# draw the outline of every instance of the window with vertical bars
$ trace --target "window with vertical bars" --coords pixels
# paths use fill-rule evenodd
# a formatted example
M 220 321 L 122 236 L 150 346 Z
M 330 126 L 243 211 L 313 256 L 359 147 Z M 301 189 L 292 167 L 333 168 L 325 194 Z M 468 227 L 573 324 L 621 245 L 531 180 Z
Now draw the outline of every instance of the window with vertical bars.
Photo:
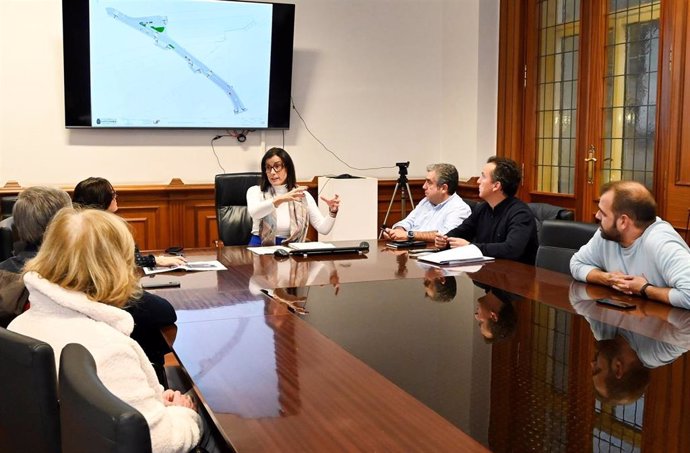
M 518 401 L 520 414 L 525 419 L 515 443 L 527 451 L 568 452 L 568 427 L 580 421 L 569 419 L 568 376 L 569 362 L 569 351 L 571 336 L 571 314 L 540 304 L 535 304 L 532 319 L 532 341 L 529 346 L 530 368 L 519 369 L 515 378 L 520 388 L 522 400 Z
M 531 368 L 524 381 L 520 372 L 516 377 L 527 397 L 528 408 L 522 408 L 529 418 L 522 427 L 524 434 L 521 445 L 529 445 L 531 451 L 568 452 L 568 427 L 583 421 L 568 418 L 569 406 L 573 402 L 568 398 L 569 350 L 573 348 L 571 330 L 571 319 L 573 315 L 542 304 L 535 304 L 531 326 L 533 339 L 530 345 Z M 594 408 L 595 419 L 592 431 L 592 453 L 600 453 L 639 453 L 642 440 L 642 428 L 644 412 L 644 396 L 636 401 L 626 405 L 603 404 L 596 399 Z
M 536 189 L 540 191 L 570 194 L 574 193 L 576 109 L 578 77 L 580 0 L 541 0 L 539 4 L 539 37 L 537 127 Z
M 642 441 L 642 427 L 644 412 L 644 396 L 638 400 L 628 405 L 614 406 L 597 401 L 595 405 L 596 418 L 593 433 L 593 453 L 603 452 L 610 453 L 640 453 Z
M 606 61 L 603 143 L 604 147 L 601 175 L 602 183 L 618 180 L 637 180 L 652 190 L 653 180 L 655 147 L 657 79 L 659 52 L 659 19 L 661 2 L 657 0 L 609 0 L 607 18 Z

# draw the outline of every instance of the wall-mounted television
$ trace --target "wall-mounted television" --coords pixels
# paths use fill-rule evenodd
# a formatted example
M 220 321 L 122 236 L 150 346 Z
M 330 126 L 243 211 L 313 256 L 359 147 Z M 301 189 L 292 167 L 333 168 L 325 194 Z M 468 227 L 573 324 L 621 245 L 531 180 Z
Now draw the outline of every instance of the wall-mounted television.
M 172 128 L 259 129 L 289 128 L 295 5 L 226 0 L 63 0 L 63 28 L 65 111 L 65 122 L 67 128 Z

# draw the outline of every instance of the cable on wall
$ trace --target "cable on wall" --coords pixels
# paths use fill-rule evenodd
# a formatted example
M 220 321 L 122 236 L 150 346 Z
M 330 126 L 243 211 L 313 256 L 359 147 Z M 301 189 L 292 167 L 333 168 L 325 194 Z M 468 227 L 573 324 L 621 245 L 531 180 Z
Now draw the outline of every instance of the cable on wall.
M 306 130 L 312 137 L 315 140 L 328 152 L 332 155 L 339 161 L 346 166 L 351 169 L 362 171 L 364 170 L 368 170 L 391 169 L 396 167 L 394 166 L 387 166 L 373 167 L 363 168 L 355 167 L 349 164 L 342 159 L 334 152 L 327 147 L 309 128 L 306 122 L 300 113 L 296 106 L 292 97 L 291 96 L 291 101 L 292 107 L 303 124 Z
M 222 165 L 219 158 L 214 145 L 215 141 L 223 137 L 229 135 L 216 135 L 216 136 L 212 138 L 211 143 L 213 153 L 217 161 L 218 165 L 224 174 L 226 171 Z

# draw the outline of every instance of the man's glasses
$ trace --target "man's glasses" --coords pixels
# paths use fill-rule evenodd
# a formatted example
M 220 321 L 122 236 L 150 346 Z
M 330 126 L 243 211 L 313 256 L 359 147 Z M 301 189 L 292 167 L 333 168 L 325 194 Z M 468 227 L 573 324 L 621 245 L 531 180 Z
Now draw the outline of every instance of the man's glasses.
M 266 165 L 265 168 L 265 172 L 269 174 L 272 170 L 278 173 L 284 169 L 284 165 L 282 162 L 278 162 L 272 166 L 270 165 Z

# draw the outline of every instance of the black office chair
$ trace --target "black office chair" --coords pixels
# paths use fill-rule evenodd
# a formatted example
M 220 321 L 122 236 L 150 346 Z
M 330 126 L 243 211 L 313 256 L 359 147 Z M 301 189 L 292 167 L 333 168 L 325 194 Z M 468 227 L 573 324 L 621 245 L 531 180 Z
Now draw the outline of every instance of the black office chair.
M 14 230 L 13 217 L 8 217 L 0 221 L 0 261 L 3 261 L 11 257 L 13 254 L 15 238 Z
M 60 451 L 60 425 L 57 392 L 57 385 L 54 354 L 51 346 L 41 341 L 0 328 L 0 398 L 0 452 L 11 452 L 55 453 Z
M 575 253 L 592 238 L 598 228 L 597 224 L 570 221 L 556 220 L 545 220 L 540 231 L 539 245 L 536 257 L 536 266 L 537 266 L 564 273 L 570 274 L 570 260 Z
M 112 394 L 103 384 L 97 376 L 95 360 L 84 346 L 72 343 L 65 346 L 60 356 L 59 385 L 61 429 L 62 441 L 62 453 L 151 453 L 152 449 L 149 428 L 142 414 Z
M 18 198 L 15 194 L 14 196 L 6 196 L 0 197 L 0 220 L 3 220 L 11 216 L 12 216 L 13 208 Z
M 542 225 L 545 220 L 567 220 L 572 221 L 574 218 L 573 212 L 564 208 L 546 203 L 528 203 L 528 205 L 532 211 L 535 217 L 537 226 L 537 233 L 540 233 Z
M 220 174 L 215 176 L 215 200 L 219 239 L 226 245 L 248 245 L 251 235 L 252 220 L 248 212 L 246 204 L 246 191 L 252 186 L 259 184 L 261 174 L 257 172 L 245 172 L 247 173 Z
M 476 208 L 476 206 L 481 202 L 476 200 L 463 198 L 463 200 L 470 208 L 472 212 L 474 212 Z

